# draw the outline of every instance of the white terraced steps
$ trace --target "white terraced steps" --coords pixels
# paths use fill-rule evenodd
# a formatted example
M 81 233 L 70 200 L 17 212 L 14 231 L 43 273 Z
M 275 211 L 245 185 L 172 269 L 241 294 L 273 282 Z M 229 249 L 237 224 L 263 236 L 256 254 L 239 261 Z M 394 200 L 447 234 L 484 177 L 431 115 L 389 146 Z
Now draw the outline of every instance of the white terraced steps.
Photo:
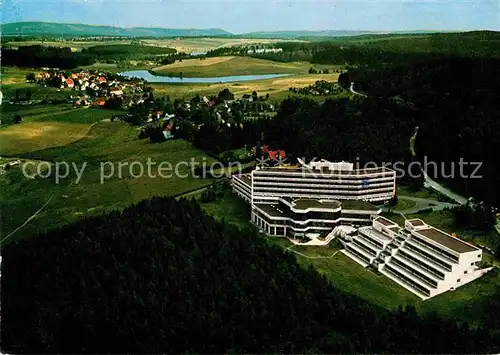
M 344 254 L 364 266 L 370 264 L 377 268 L 381 273 L 425 300 L 436 295 L 461 286 L 483 275 L 488 269 L 480 270 L 479 265 L 482 255 L 482 251 L 475 247 L 441 231 L 427 225 L 422 220 L 406 220 L 404 230 L 393 222 L 382 217 L 375 217 L 372 227 L 363 227 L 358 229 L 358 233 L 348 240 L 344 240 L 345 249 Z

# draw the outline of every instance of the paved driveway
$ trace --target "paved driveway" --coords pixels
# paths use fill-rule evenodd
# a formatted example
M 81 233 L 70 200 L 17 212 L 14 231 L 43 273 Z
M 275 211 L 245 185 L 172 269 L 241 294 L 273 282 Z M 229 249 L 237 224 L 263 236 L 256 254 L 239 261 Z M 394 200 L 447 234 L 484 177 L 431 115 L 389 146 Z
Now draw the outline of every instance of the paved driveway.
M 398 195 L 398 200 L 406 200 L 415 202 L 416 204 L 415 206 L 407 209 L 400 210 L 390 209 L 394 212 L 405 214 L 413 214 L 425 209 L 432 208 L 433 211 L 438 211 L 442 210 L 446 208 L 450 208 L 458 206 L 458 204 L 436 201 L 436 200 L 420 198 L 415 197 L 405 196 Z M 389 208 L 385 207 L 384 206 L 383 210 L 388 212 Z

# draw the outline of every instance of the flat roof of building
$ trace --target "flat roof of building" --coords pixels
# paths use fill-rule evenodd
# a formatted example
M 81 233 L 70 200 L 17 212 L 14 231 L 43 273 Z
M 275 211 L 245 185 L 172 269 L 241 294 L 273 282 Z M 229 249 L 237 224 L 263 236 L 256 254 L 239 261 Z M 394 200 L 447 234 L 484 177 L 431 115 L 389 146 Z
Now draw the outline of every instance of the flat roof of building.
M 384 225 L 389 227 L 390 226 L 397 226 L 397 223 L 394 222 L 384 217 L 378 217 L 374 220 Z
M 433 227 L 428 227 L 430 228 L 421 229 L 414 232 L 424 236 L 458 253 L 463 253 L 480 250 L 478 248 L 468 244 L 461 240 L 456 238 Z
M 379 239 L 382 242 L 392 241 L 392 238 L 387 235 L 380 232 L 376 230 L 371 226 L 366 226 L 368 227 L 363 227 L 359 228 L 359 230 L 368 235 L 375 238 L 375 239 Z
M 252 183 L 251 174 L 242 174 L 238 175 L 234 175 L 235 178 L 237 178 L 247 185 L 249 187 L 253 186 L 252 185 Z
M 291 200 L 287 199 L 295 209 L 305 210 L 311 208 L 337 209 L 337 208 L 341 207 L 341 202 L 334 200 L 323 200 L 304 198 L 300 198 L 296 199 Z
M 408 223 L 412 224 L 412 226 L 416 227 L 425 225 L 425 223 L 420 219 L 410 219 L 412 220 L 408 220 Z
M 402 230 L 404 229 L 402 228 L 401 227 L 396 225 L 397 226 L 394 226 L 388 227 L 388 229 L 396 233 L 397 233 Z
M 311 175 L 317 174 L 318 175 L 328 174 L 355 175 L 359 175 L 389 172 L 393 173 L 395 171 L 386 167 L 380 167 L 363 169 L 345 170 L 331 170 L 327 168 L 317 169 L 312 169 L 301 167 L 297 167 L 293 168 L 289 167 L 285 168 L 275 167 L 262 167 L 255 170 L 258 171 L 281 172 L 297 172 L 306 174 Z
M 338 200 L 340 201 L 342 205 L 342 209 L 349 210 L 354 210 L 373 211 L 378 211 L 380 208 L 374 205 L 369 202 L 361 200 Z
M 288 214 L 287 214 L 276 206 L 277 205 L 265 204 L 255 204 L 254 206 L 259 209 L 273 217 L 288 217 Z

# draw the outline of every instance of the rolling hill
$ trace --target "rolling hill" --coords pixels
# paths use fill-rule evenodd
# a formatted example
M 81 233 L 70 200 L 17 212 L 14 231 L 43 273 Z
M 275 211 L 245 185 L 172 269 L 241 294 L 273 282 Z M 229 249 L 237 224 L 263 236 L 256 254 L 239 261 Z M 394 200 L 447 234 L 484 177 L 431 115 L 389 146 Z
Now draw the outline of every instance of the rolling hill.
M 295 30 L 273 31 L 260 31 L 238 34 L 234 34 L 222 29 L 215 28 L 203 29 L 181 29 L 154 27 L 136 27 L 126 28 L 122 27 L 80 24 L 63 23 L 41 22 L 15 22 L 1 25 L 1 31 L 3 36 L 57 36 L 66 37 L 89 36 L 132 37 L 202 37 L 213 36 L 211 37 L 229 36 L 243 38 L 254 38 L 258 39 L 269 38 L 279 38 L 283 39 L 300 38 L 314 38 L 343 37 L 367 35 L 394 34 L 409 34 L 439 32 L 439 31 L 420 30 L 412 31 L 381 31 L 359 30 L 331 30 L 313 31 Z
M 42 22 L 16 22 L 1 25 L 1 31 L 3 36 L 62 36 L 66 37 L 81 36 L 92 36 L 147 37 L 176 37 L 189 36 L 193 37 L 198 36 L 221 36 L 230 35 L 232 34 L 221 29 L 177 29 L 150 27 L 141 27 L 127 28 L 108 26 L 101 26 L 81 24 L 58 23 Z

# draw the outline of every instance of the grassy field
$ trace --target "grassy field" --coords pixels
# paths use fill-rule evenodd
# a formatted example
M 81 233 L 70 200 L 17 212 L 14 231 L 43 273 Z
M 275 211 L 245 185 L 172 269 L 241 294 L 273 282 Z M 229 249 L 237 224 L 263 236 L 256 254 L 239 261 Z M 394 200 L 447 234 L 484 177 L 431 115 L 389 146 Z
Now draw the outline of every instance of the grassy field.
M 158 67 L 153 69 L 154 72 L 161 75 L 170 74 L 178 76 L 181 71 L 184 77 L 209 77 L 239 75 L 270 74 L 307 74 L 309 69 L 313 66 L 318 69 L 337 69 L 333 66 L 315 65 L 305 62 L 295 62 L 285 63 L 249 57 L 237 56 L 223 56 L 221 57 L 211 57 L 204 59 L 189 59 Z
M 23 117 L 23 121 L 19 124 L 12 124 L 0 127 L 0 154 L 5 155 L 16 155 L 49 148 L 54 147 L 63 146 L 83 138 L 88 134 L 89 130 L 93 124 L 111 116 L 116 111 L 112 111 L 90 108 L 82 108 L 78 109 L 70 108 L 65 104 L 60 106 L 53 106 L 52 110 L 46 106 L 22 109 L 14 112 Z
M 180 162 L 206 162 L 210 164 L 213 160 L 197 149 L 192 148 L 191 143 L 181 140 L 174 140 L 158 144 L 151 143 L 147 140 L 138 140 L 138 130 L 123 123 L 117 122 L 98 122 L 90 128 L 89 132 L 81 139 L 70 144 L 41 150 L 28 152 L 23 147 L 24 153 L 17 155 L 22 158 L 52 162 L 51 168 L 54 173 L 55 162 L 63 161 L 73 164 L 80 170 L 86 164 L 82 177 L 78 184 L 74 182 L 77 176 L 72 166 L 70 175 L 56 184 L 54 174 L 45 179 L 41 178 L 32 180 L 22 176 L 20 168 L 13 168 L 0 177 L 2 220 L 0 228 L 2 238 L 6 237 L 32 215 L 50 199 L 46 207 L 22 229 L 22 233 L 16 233 L 12 238 L 26 237 L 50 228 L 73 221 L 77 218 L 127 206 L 143 199 L 155 196 L 169 196 L 209 184 L 211 180 L 195 179 L 190 173 L 192 168 L 186 164 L 176 166 Z M 172 171 L 163 171 L 164 178 L 158 174 L 158 164 L 165 161 L 172 164 Z M 147 175 L 147 163 L 149 157 L 152 163 L 152 176 Z M 141 173 L 139 163 L 143 168 L 146 176 L 134 178 Z M 110 177 L 101 183 L 101 172 Z M 124 164 L 120 177 L 118 162 Z M 129 165 L 137 161 L 132 169 Z M 71 126 L 79 123 L 66 123 Z
M 412 208 L 416 206 L 417 204 L 416 202 L 409 200 L 399 199 L 395 207 L 390 208 L 395 211 L 400 211 Z
M 223 219 L 227 222 L 236 225 L 241 228 L 247 228 L 251 226 L 249 223 L 250 210 L 249 205 L 242 203 L 241 199 L 229 191 L 224 194 L 222 198 L 213 202 L 201 204 L 202 208 L 209 214 L 220 220 Z M 201 193 L 190 197 L 198 199 Z
M 181 98 L 189 99 L 197 95 L 204 96 L 216 95 L 226 87 L 239 99 L 245 93 L 250 94 L 255 90 L 260 96 L 269 93 L 271 101 L 280 101 L 292 94 L 287 90 L 291 87 L 303 87 L 313 84 L 318 80 L 336 81 L 339 74 L 307 74 L 280 78 L 221 84 L 220 83 L 214 84 L 150 84 L 155 90 L 155 95 L 160 96 L 164 96 L 169 95 L 170 99 Z M 318 97 L 318 99 L 324 100 L 324 97 Z
M 285 41 L 278 39 L 256 39 L 234 38 L 180 38 L 178 39 L 153 39 L 143 40 L 144 43 L 157 46 L 164 46 L 174 48 L 181 52 L 191 53 L 192 52 L 203 52 L 222 47 L 227 47 L 247 45 L 258 44 L 267 44 Z M 290 40 L 293 41 L 299 41 L 295 40 Z
M 255 39 L 233 38 L 208 38 L 190 38 L 168 39 L 149 39 L 140 41 L 142 44 L 165 47 L 175 48 L 177 51 L 189 53 L 194 52 L 203 52 L 221 47 L 227 47 L 244 45 L 276 43 L 284 40 L 276 39 Z M 102 41 L 79 41 L 67 40 L 51 41 L 47 40 L 41 41 L 8 42 L 11 47 L 34 45 L 40 45 L 60 47 L 68 47 L 75 51 L 94 46 L 101 45 L 108 45 L 129 44 L 133 43 L 131 39 L 124 40 Z M 288 41 L 296 41 L 294 40 L 285 40 Z
M 428 199 L 437 201 L 442 197 L 440 193 L 435 191 L 436 190 L 428 189 L 423 187 L 417 190 L 412 189 L 407 186 L 402 185 L 398 185 L 400 186 L 397 186 L 397 195 L 414 197 Z

